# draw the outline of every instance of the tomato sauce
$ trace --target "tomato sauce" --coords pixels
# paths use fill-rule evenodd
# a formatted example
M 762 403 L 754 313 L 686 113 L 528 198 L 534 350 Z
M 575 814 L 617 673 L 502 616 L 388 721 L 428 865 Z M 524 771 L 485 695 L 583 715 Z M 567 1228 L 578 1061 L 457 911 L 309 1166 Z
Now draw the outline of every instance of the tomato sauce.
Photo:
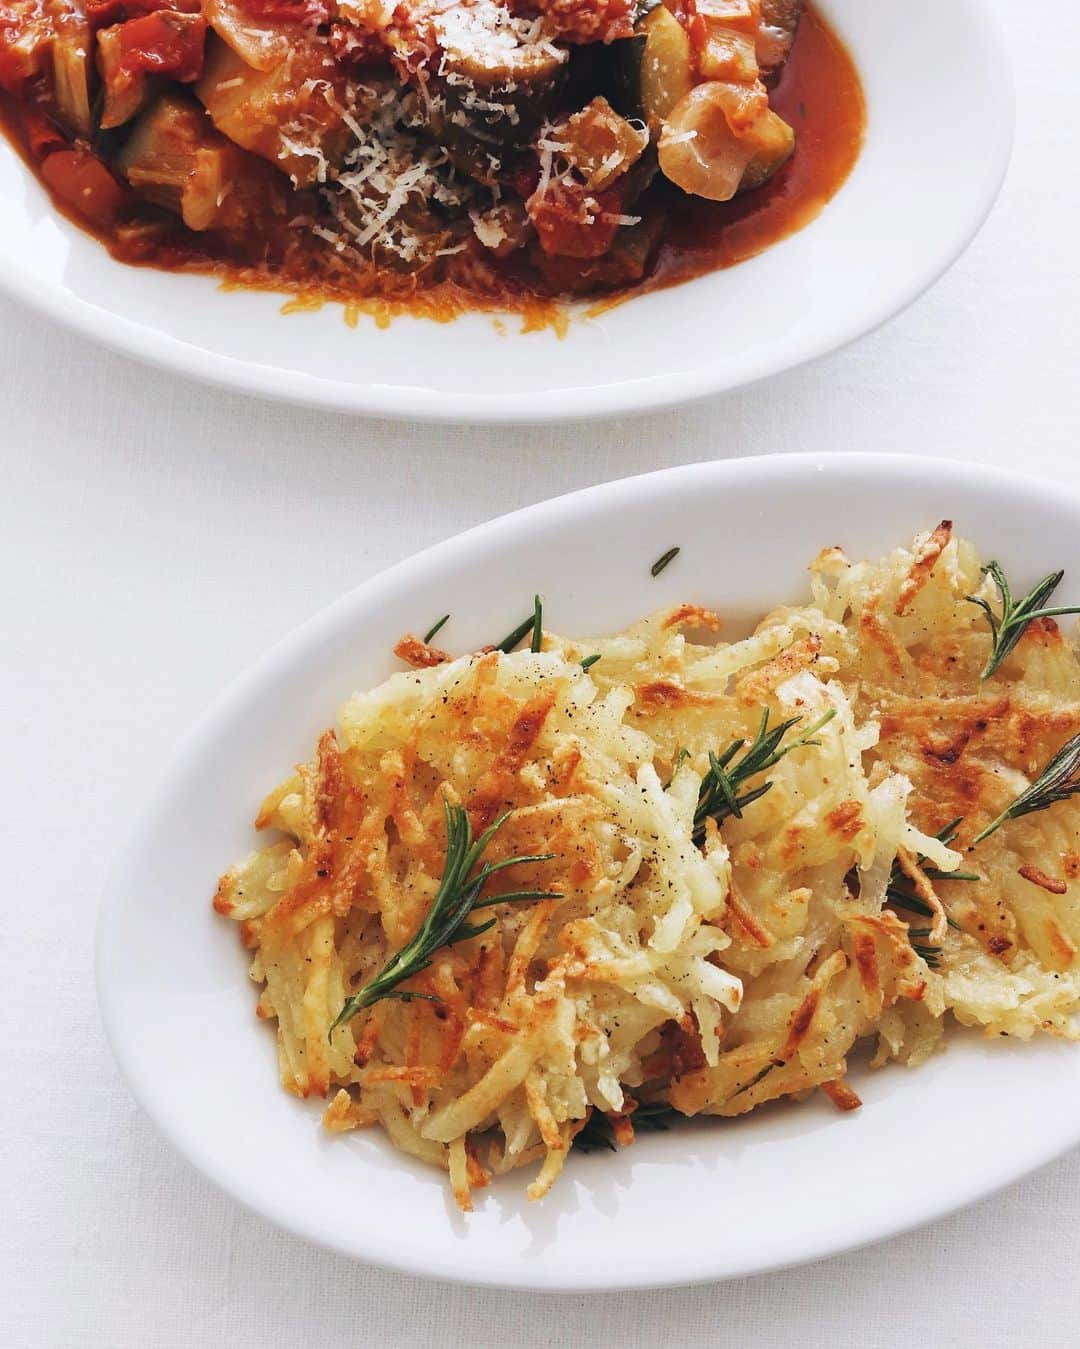
M 100 240 L 114 258 L 126 264 L 216 274 L 227 288 L 270 290 L 294 296 L 284 310 L 311 309 L 326 301 L 342 302 L 350 325 L 366 312 L 381 326 L 404 312 L 444 322 L 468 311 L 515 312 L 524 316 L 526 331 L 549 325 L 565 331 L 566 300 L 538 293 L 511 263 L 497 284 L 475 289 L 450 280 L 429 284 L 421 277 L 386 271 L 377 294 L 355 292 L 339 273 L 331 280 L 320 270 L 318 252 L 290 248 L 283 263 L 250 263 L 214 234 L 190 231 L 178 220 L 138 200 L 82 147 L 71 148 L 53 131 L 48 103 L 18 102 L 0 90 L 0 127 L 45 186 L 57 210 Z M 574 296 L 593 301 L 593 314 L 643 293 L 741 263 L 810 223 L 840 189 L 853 168 L 862 147 L 867 115 L 860 80 L 847 49 L 812 6 L 807 6 L 781 80 L 770 96 L 771 105 L 797 132 L 796 152 L 771 181 L 726 203 L 710 202 L 661 188 L 666 220 L 662 239 L 643 280 L 625 289 Z M 134 70 L 152 68 L 164 45 L 147 43 L 158 56 L 145 56 L 134 44 L 129 56 Z M 181 39 L 165 49 L 172 63 L 182 68 L 188 56 Z M 138 0 L 129 0 L 130 12 L 140 13 Z M 144 217 L 148 229 L 130 228 Z
M 865 103 L 861 83 L 848 51 L 813 7 L 803 14 L 795 42 L 777 88 L 770 95 L 771 106 L 797 131 L 797 149 L 787 164 L 764 187 L 742 194 L 729 203 L 714 203 L 673 193 L 669 208 L 669 227 L 652 275 L 637 290 L 655 289 L 743 262 L 810 223 L 838 191 L 851 172 L 863 145 L 866 121 Z

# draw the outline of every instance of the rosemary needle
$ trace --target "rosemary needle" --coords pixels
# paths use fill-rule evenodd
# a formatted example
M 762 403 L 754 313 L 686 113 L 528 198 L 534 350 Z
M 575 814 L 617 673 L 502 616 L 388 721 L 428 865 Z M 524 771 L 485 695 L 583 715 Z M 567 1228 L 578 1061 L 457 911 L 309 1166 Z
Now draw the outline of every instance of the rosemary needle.
M 504 653 L 510 653 L 533 628 L 535 620 L 534 615 L 530 616 L 520 624 L 499 642 L 495 644 L 496 648 Z
M 1080 792 L 1080 734 L 1067 742 L 1049 761 L 1037 779 L 973 840 L 973 846 L 981 842 L 995 832 L 1005 821 L 1043 810 Z
M 893 864 L 886 892 L 886 898 L 893 906 L 927 917 L 934 917 L 934 910 L 916 894 L 898 859 Z M 947 872 L 933 866 L 926 866 L 927 858 L 921 854 L 916 857 L 916 864 L 930 881 L 950 880 L 975 882 L 983 879 L 979 874 L 971 872 Z M 948 848 L 956 839 L 963 817 L 956 817 L 934 836 Z M 946 914 L 947 924 L 956 930 L 960 926 Z
M 706 821 L 710 817 L 719 823 L 730 816 L 741 818 L 743 808 L 770 791 L 773 783 L 765 782 L 739 795 L 740 790 L 750 778 L 768 770 L 794 749 L 821 744 L 812 737 L 836 715 L 835 709 L 831 709 L 809 726 L 803 734 L 782 745 L 783 737 L 802 719 L 796 716 L 769 730 L 769 714 L 767 708 L 762 714 L 757 736 L 736 763 L 736 756 L 746 745 L 745 739 L 736 740 L 719 756 L 709 751 L 709 769 L 702 782 L 695 814 L 693 836 L 696 843 L 704 838 Z
M 664 785 L 664 791 L 669 789 L 675 776 L 681 767 L 691 756 L 689 749 L 682 747 L 677 752 L 672 763 L 670 775 Z
M 594 1107 L 587 1121 L 574 1137 L 572 1146 L 586 1153 L 602 1148 L 615 1151 L 616 1147 L 614 1129 L 609 1115 Z M 636 1133 L 648 1131 L 668 1131 L 671 1120 L 680 1113 L 663 1101 L 638 1106 L 628 1117 Z
M 542 624 L 543 614 L 541 596 L 537 593 L 534 597 L 534 616 L 530 648 L 533 653 L 540 653 L 542 640 Z
M 992 561 L 981 570 L 992 578 L 998 590 L 1001 602 L 1001 615 L 997 615 L 987 600 L 974 596 L 967 596 L 968 601 L 979 606 L 986 614 L 992 630 L 992 650 L 980 677 L 986 679 L 993 675 L 1020 640 L 1030 623 L 1037 619 L 1079 614 L 1080 608 L 1071 606 L 1051 608 L 1042 607 L 1050 598 L 1064 577 L 1063 570 L 1045 576 L 1019 603 L 1014 600 L 1009 584 L 999 563 Z
M 933 944 L 911 940 L 913 938 L 928 938 L 931 932 L 930 928 L 908 928 L 908 934 L 909 940 L 913 950 L 921 957 L 930 968 L 934 969 L 939 966 L 941 955 L 941 947 Z
M 428 645 L 448 621 L 451 615 L 448 613 L 442 616 L 428 631 L 423 638 L 424 645 Z
M 669 549 L 656 560 L 650 568 L 651 574 L 654 578 L 659 576 L 664 569 L 671 563 L 681 550 L 680 546 L 676 546 Z
M 480 934 L 496 924 L 496 917 L 475 926 L 466 921 L 474 908 L 485 908 L 501 902 L 559 897 L 559 892 L 544 890 L 519 890 L 480 899 L 481 892 L 490 876 L 513 865 L 551 861 L 555 854 L 513 856 L 496 863 L 484 863 L 475 875 L 471 874 L 493 838 L 512 812 L 505 812 L 474 841 L 468 811 L 462 806 L 443 800 L 447 842 L 443 874 L 425 919 L 412 939 L 389 959 L 379 974 L 346 1000 L 329 1033 L 360 1011 L 385 998 L 439 1000 L 431 995 L 397 990 L 400 983 L 429 968 L 434 951 Z
M 534 597 L 534 609 L 532 614 L 514 629 L 496 645 L 496 649 L 508 654 L 529 634 L 532 633 L 530 649 L 535 652 L 540 650 L 540 640 L 542 636 L 542 599 L 537 593 Z
M 733 1100 L 751 1089 L 764 1079 L 775 1068 L 784 1066 L 784 1059 L 774 1059 L 769 1062 L 757 1073 L 734 1092 L 727 1100 Z

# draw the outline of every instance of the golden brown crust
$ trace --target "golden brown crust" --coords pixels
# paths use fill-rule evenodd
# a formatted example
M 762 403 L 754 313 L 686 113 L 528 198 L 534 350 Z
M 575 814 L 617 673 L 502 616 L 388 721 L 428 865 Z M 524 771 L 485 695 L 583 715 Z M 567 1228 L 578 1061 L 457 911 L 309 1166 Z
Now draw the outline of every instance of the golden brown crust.
M 894 610 L 897 617 L 904 616 L 929 579 L 938 560 L 950 541 L 953 527 L 951 521 L 943 520 L 932 532 L 918 550 L 910 569 L 899 589 Z
M 688 689 L 676 680 L 662 677 L 637 686 L 635 690 L 636 703 L 644 713 L 674 710 L 693 707 L 708 707 L 715 704 L 717 700 L 715 696 Z
M 405 634 L 396 644 L 393 649 L 396 656 L 415 669 L 431 668 L 450 661 L 450 654 L 437 647 L 431 645 L 411 634 Z
M 1024 864 L 1018 868 L 1018 873 L 1021 877 L 1051 894 L 1058 895 L 1064 895 L 1068 893 L 1068 886 L 1066 882 L 1050 875 L 1033 864 Z
M 774 694 L 778 686 L 803 670 L 812 669 L 819 659 L 822 648 L 822 638 L 817 634 L 809 634 L 739 680 L 737 687 L 737 696 L 745 706 L 761 707 Z
M 663 628 L 684 627 L 702 628 L 718 633 L 722 626 L 722 619 L 713 611 L 693 603 L 683 603 L 664 619 Z
M 858 1109 L 862 1106 L 862 1100 L 854 1090 L 842 1079 L 821 1083 L 821 1089 L 841 1112 L 848 1112 Z

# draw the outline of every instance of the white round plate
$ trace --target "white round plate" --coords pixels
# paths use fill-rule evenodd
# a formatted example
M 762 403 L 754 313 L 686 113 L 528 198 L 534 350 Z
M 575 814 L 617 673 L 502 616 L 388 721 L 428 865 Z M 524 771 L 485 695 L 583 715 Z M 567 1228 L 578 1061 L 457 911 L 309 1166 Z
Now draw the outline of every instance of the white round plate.
M 720 392 L 818 357 L 867 332 L 909 304 L 949 266 L 972 239 L 998 192 L 1011 147 L 1013 107 L 1010 72 L 995 22 L 984 0 L 821 0 L 821 9 L 850 46 L 866 88 L 870 116 L 865 150 L 848 183 L 811 226 L 741 266 L 630 301 L 592 320 L 576 318 L 562 341 L 551 331 L 521 335 L 513 318 L 501 336 L 488 316 L 470 315 L 446 325 L 403 317 L 381 332 L 369 319 L 350 330 L 337 306 L 281 316 L 282 295 L 222 291 L 213 279 L 123 266 L 52 210 L 41 188 L 6 143 L 0 146 L 0 285 L 95 340 L 177 372 L 252 393 L 335 409 L 413 420 L 534 422 L 638 412 Z
M 328 1137 L 319 1128 L 320 1104 L 299 1102 L 279 1088 L 272 1031 L 254 1017 L 255 994 L 234 926 L 212 914 L 210 902 L 219 871 L 256 844 L 249 822 L 264 793 L 310 748 L 347 696 L 398 669 L 389 649 L 405 628 L 419 630 L 449 608 L 454 616 L 441 635 L 453 650 L 473 649 L 510 624 L 537 589 L 545 595 L 545 620 L 553 630 L 584 635 L 617 629 L 656 607 L 687 599 L 712 606 L 737 623 L 808 594 L 807 564 L 825 544 L 841 544 L 855 557 L 876 557 L 946 516 L 1023 586 L 1075 558 L 1080 499 L 1062 488 L 983 468 L 917 459 L 839 455 L 820 458 L 784 456 L 692 466 L 608 484 L 518 512 L 439 545 L 367 582 L 286 639 L 234 686 L 192 735 L 123 854 L 106 895 L 99 928 L 98 989 L 107 1032 L 131 1089 L 158 1126 L 190 1161 L 243 1204 L 304 1238 L 367 1261 L 449 1280 L 562 1290 L 667 1285 L 741 1275 L 821 1256 L 899 1232 L 985 1195 L 1080 1142 L 1080 1048 L 1047 1039 L 1027 1045 L 954 1033 L 945 1052 L 917 1071 L 894 1067 L 854 1077 L 865 1108 L 843 1116 L 821 1099 L 759 1111 L 739 1121 L 697 1121 L 614 1154 L 574 1155 L 549 1197 L 531 1206 L 516 1172 L 480 1194 L 476 1213 L 457 1214 L 443 1176 L 394 1151 L 379 1131 Z M 677 543 L 682 553 L 656 580 L 650 561 Z

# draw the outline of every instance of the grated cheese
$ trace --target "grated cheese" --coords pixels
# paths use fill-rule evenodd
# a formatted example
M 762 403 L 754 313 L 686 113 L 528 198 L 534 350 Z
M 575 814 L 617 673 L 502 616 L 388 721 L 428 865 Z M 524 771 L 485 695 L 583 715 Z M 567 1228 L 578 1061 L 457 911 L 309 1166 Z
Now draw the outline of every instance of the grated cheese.
M 456 0 L 436 0 L 424 7 L 443 52 L 439 73 L 445 73 L 448 58 L 462 60 L 492 71 L 520 69 L 523 64 L 554 61 L 561 64 L 568 60 L 569 53 L 544 38 L 542 20 L 518 18 L 496 0 L 476 0 L 469 5 Z
M 281 147 L 278 153 L 279 160 L 283 160 L 291 156 L 295 158 L 312 158 L 317 161 L 316 180 L 320 183 L 326 183 L 330 166 L 321 148 L 316 144 L 303 142 L 292 137 L 283 130 L 278 134 Z M 299 185 L 296 175 L 289 174 L 295 187 Z
M 663 141 L 665 146 L 670 146 L 688 142 L 696 138 L 698 134 L 696 129 L 686 130 L 678 133 L 668 134 L 665 129 L 663 136 Z
M 492 216 L 485 216 L 474 210 L 469 213 L 475 235 L 481 244 L 488 249 L 495 249 L 509 237 L 501 223 Z
M 450 208 L 466 205 L 476 188 L 458 178 L 444 148 L 422 140 L 416 133 L 424 121 L 416 107 L 416 95 L 389 88 L 381 96 L 367 125 L 361 124 L 352 113 L 343 118 L 355 138 L 327 196 L 333 214 L 356 248 L 377 250 L 395 255 L 407 262 L 415 262 L 424 255 L 439 232 L 421 232 L 401 216 L 410 204 L 423 211 L 431 201 Z

